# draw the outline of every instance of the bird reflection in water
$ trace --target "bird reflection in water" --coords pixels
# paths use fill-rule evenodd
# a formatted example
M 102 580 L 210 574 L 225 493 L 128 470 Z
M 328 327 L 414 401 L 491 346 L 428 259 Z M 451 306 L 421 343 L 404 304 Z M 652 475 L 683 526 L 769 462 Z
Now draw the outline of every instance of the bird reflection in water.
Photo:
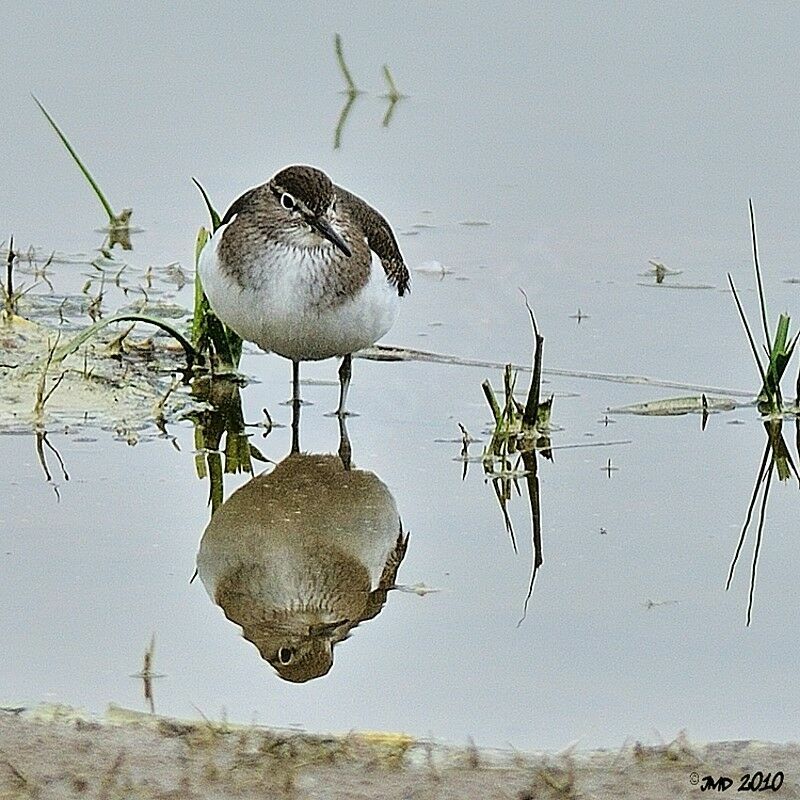
M 349 457 L 292 452 L 269 473 L 256 476 L 217 508 L 203 535 L 197 558 L 198 575 L 212 599 L 286 681 L 302 682 L 325 675 L 333 664 L 333 649 L 356 626 L 381 612 L 406 551 L 409 536 L 404 533 L 394 498 L 384 483 L 372 472 L 350 468 L 349 443 L 344 447 Z M 343 420 L 340 431 L 346 440 Z

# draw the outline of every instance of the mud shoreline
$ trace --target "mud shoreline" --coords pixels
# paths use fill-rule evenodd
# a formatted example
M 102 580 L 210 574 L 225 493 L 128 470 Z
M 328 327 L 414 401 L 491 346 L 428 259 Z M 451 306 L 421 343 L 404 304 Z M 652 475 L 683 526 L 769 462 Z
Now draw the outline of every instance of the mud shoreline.
M 66 706 L 41 706 L 33 709 L 5 708 L 0 711 L 0 798 L 138 798 L 158 800 L 236 798 L 403 798 L 425 800 L 439 798 L 636 798 L 642 800 L 736 793 L 746 773 L 759 781 L 770 797 L 800 798 L 800 745 L 749 741 L 696 743 L 681 735 L 669 744 L 653 747 L 633 742 L 618 750 L 519 753 L 512 751 L 449 747 L 395 733 L 353 732 L 343 735 L 324 735 L 224 723 L 186 721 L 110 707 L 103 717 L 88 715 Z M 714 791 L 701 789 L 711 780 L 717 782 Z M 777 773 L 784 775 L 778 787 Z

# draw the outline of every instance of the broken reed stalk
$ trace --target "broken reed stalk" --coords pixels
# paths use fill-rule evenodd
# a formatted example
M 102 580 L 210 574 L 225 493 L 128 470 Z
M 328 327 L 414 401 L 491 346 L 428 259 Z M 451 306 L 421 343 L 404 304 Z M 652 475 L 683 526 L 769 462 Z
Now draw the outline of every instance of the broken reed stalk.
M 387 64 L 383 64 L 383 74 L 389 90 L 387 94 L 383 95 L 389 102 L 389 103 L 382 121 L 382 127 L 388 127 L 393 115 L 396 104 L 401 100 L 407 97 L 398 90 Z
M 531 381 L 522 420 L 523 428 L 535 428 L 538 418 L 542 365 L 544 337 L 540 335 L 533 311 L 528 301 L 527 294 L 521 289 L 530 318 L 534 335 L 535 343 Z
M 357 87 L 347 66 L 344 58 L 341 34 L 336 33 L 334 38 L 335 52 L 338 65 L 341 72 L 347 84 L 347 93 L 351 95 L 356 95 L 361 93 Z
M 389 88 L 389 92 L 384 96 L 394 103 L 405 97 L 406 96 L 399 92 L 389 69 L 388 65 L 384 64 L 383 67 L 383 74 Z
M 101 203 L 109 219 L 109 223 L 112 228 L 120 224 L 121 220 L 114 212 L 111 206 L 99 186 L 90 173 L 68 140 L 55 121 L 35 95 L 31 95 L 33 99 L 66 148 Z M 130 216 L 129 210 L 126 209 L 128 218 L 124 220 L 126 224 Z
M 153 666 L 155 647 L 155 633 L 152 633 L 149 645 L 145 651 L 143 661 L 143 666 L 141 674 L 142 677 L 153 677 Z
M 502 418 L 502 411 L 497 401 L 488 378 L 482 382 L 482 389 L 492 411 L 495 422 L 496 425 L 500 423 Z

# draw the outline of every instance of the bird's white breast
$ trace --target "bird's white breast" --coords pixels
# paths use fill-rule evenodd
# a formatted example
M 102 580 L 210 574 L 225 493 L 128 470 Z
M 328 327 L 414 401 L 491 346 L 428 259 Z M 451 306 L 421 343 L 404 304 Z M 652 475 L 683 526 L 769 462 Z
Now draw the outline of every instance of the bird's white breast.
M 201 253 L 198 265 L 201 281 L 212 308 L 219 318 L 244 339 L 254 342 L 261 348 L 294 360 L 315 360 L 345 355 L 372 345 L 388 331 L 395 319 L 399 303 L 396 287 L 389 283 L 379 259 L 373 254 L 369 279 L 353 296 L 331 306 L 323 296 L 326 284 L 322 272 L 325 268 L 320 258 L 331 245 L 327 241 L 319 248 L 288 247 L 277 244 L 267 247 L 255 257 L 250 256 L 242 262 L 241 278 L 221 269 L 217 253 L 220 241 L 227 226 L 222 226 L 211 238 Z

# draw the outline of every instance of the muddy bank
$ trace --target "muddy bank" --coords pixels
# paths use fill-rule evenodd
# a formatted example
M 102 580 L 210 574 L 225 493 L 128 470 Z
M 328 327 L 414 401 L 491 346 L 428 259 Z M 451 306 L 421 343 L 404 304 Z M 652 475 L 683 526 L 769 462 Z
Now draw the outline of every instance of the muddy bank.
M 463 798 L 667 798 L 700 797 L 709 779 L 726 789 L 723 794 L 736 793 L 747 773 L 772 796 L 800 798 L 800 745 L 745 741 L 696 744 L 681 736 L 668 745 L 652 747 L 631 743 L 621 749 L 586 752 L 536 753 L 446 747 L 397 733 L 357 732 L 334 736 L 210 722 L 188 722 L 110 707 L 105 717 L 92 717 L 65 707 L 48 706 L 35 709 L 4 709 L 0 714 L 0 798 L 142 798 L 146 799 L 211 798 L 406 798 L 410 799 Z

